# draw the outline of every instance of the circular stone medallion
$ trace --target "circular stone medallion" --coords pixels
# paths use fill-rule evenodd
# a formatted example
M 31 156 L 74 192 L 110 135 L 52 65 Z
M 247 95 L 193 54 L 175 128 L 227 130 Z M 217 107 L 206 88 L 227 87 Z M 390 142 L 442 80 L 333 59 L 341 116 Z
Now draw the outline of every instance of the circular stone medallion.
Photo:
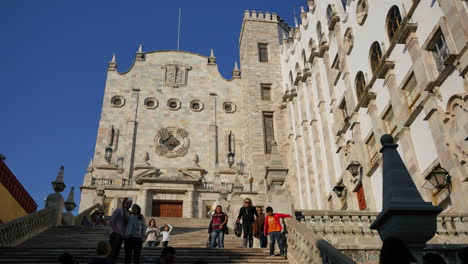
M 169 158 L 173 158 L 182 157 L 186 155 L 188 151 L 190 145 L 190 141 L 188 137 L 188 132 L 184 129 L 172 127 L 166 127 L 168 128 L 163 128 L 158 131 L 155 137 L 154 143 L 155 145 L 155 151 L 157 155 L 162 156 Z

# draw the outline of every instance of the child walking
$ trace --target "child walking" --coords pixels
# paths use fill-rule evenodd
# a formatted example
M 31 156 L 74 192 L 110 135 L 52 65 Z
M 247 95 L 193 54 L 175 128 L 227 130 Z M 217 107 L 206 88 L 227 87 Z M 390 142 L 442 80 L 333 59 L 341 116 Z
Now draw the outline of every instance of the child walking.
M 270 256 L 274 256 L 275 242 L 277 241 L 281 256 L 284 256 L 284 243 L 281 232 L 282 230 L 282 226 L 280 220 L 287 217 L 293 217 L 287 214 L 273 213 L 273 207 L 267 207 L 266 210 L 267 216 L 265 217 L 264 228 L 264 232 L 265 236 L 270 235 Z
M 161 230 L 162 228 L 161 234 L 163 238 L 162 240 L 162 244 L 163 248 L 165 248 L 167 247 L 169 242 L 171 238 L 171 233 L 173 228 L 172 226 L 168 224 L 165 224 L 159 228 Z

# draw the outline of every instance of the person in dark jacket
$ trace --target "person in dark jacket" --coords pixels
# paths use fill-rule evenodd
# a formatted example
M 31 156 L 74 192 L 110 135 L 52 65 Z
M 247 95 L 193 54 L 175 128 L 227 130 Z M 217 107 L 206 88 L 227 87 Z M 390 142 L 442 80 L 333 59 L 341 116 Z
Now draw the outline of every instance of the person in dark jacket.
M 255 207 L 252 204 L 252 202 L 250 198 L 245 198 L 244 201 L 244 206 L 240 208 L 239 214 L 236 222 L 239 222 L 241 218 L 243 220 L 242 224 L 244 236 L 243 234 L 243 248 L 247 248 L 247 241 L 251 249 L 253 246 L 253 229 L 252 231 L 253 224 L 258 214 Z
M 264 233 L 264 227 L 265 215 L 262 207 L 257 206 L 256 209 L 259 216 L 257 218 L 254 223 L 254 237 L 258 239 L 259 241 L 259 247 L 262 248 L 266 248 L 267 246 L 267 238 Z M 256 233 L 255 231 L 256 229 Z

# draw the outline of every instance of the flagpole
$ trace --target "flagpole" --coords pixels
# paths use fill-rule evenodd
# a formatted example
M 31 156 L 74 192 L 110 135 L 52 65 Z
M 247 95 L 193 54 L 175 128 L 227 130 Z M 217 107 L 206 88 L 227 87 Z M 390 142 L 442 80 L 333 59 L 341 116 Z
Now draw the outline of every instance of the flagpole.
M 181 17 L 181 8 L 179 8 L 179 15 L 178 26 L 178 30 L 177 45 L 177 50 L 179 50 L 180 46 L 180 33 Z

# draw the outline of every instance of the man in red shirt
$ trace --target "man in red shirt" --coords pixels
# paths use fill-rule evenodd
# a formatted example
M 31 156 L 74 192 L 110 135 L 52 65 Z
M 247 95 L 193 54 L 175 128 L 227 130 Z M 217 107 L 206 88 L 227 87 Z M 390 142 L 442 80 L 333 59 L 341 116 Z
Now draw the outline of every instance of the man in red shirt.
M 277 241 L 281 256 L 284 256 L 284 245 L 281 232 L 282 230 L 282 226 L 280 220 L 287 217 L 292 217 L 291 215 L 278 213 L 273 213 L 273 207 L 267 207 L 266 210 L 267 216 L 265 217 L 264 230 L 264 235 L 270 235 L 270 256 L 274 256 L 275 242 Z

